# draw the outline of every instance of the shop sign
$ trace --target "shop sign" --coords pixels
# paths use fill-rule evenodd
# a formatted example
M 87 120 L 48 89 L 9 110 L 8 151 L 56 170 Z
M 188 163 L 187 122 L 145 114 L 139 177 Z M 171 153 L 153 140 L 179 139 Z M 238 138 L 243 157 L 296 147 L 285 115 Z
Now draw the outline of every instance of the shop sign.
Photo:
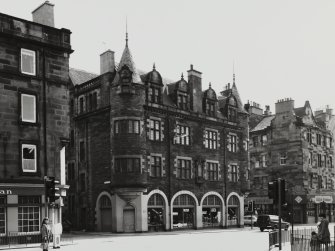
M 7 190 L 9 189 L 5 190 L 0 190 L 0 195 L 11 195 L 12 194 L 12 190 Z
M 189 209 L 183 209 L 183 212 L 189 212 Z
M 269 199 L 268 197 L 248 197 L 248 200 L 253 200 L 254 202 L 254 204 L 273 204 L 273 199 Z
M 333 200 L 332 196 L 315 196 L 314 201 L 315 203 L 319 203 L 323 202 L 331 204 L 333 201 Z

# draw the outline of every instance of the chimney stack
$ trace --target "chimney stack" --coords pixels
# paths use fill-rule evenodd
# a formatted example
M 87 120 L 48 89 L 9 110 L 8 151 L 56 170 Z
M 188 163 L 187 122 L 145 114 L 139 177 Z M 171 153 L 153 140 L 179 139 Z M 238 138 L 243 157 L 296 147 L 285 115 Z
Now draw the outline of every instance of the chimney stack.
M 46 1 L 38 7 L 33 11 L 32 12 L 33 18 L 33 22 L 53 27 L 55 27 L 54 22 L 54 4 L 53 4 L 48 1 Z
M 286 98 L 284 99 L 278 100 L 276 104 L 275 105 L 275 112 L 276 114 L 281 113 L 289 112 L 293 111 L 294 107 L 294 100 L 290 98 Z
M 188 72 L 188 78 L 190 101 L 191 110 L 195 111 L 196 112 L 202 112 L 202 73 L 194 69 L 192 63 L 190 66 L 190 70 L 186 71 Z
M 103 74 L 107 72 L 114 72 L 115 68 L 115 65 L 114 52 L 110 50 L 108 50 L 106 51 L 100 55 L 100 74 Z
M 272 114 L 270 110 L 270 106 L 268 105 L 266 105 L 265 108 L 266 108 L 264 112 L 264 115 L 267 116 L 271 115 Z

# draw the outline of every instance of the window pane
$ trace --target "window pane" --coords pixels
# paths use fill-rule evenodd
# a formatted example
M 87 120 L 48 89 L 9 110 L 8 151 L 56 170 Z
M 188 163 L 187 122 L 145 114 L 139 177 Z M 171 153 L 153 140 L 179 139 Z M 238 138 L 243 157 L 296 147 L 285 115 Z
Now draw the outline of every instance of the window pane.
M 22 94 L 21 95 L 21 107 L 22 121 L 27 122 L 31 122 L 35 123 L 36 121 L 36 99 L 34 95 Z
M 22 49 L 21 50 L 21 72 L 27 74 L 31 75 L 35 75 L 35 52 L 30 50 Z
M 36 172 L 36 145 L 34 145 L 22 144 L 22 168 L 24 172 Z

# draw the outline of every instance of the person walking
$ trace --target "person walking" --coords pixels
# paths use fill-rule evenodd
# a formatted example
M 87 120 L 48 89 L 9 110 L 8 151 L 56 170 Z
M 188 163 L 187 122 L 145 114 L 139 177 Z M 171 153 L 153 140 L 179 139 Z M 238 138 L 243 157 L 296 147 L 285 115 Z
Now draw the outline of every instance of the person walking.
M 320 219 L 320 223 L 318 229 L 318 239 L 321 245 L 324 245 L 325 249 L 325 251 L 328 251 L 328 247 L 330 242 L 329 222 L 326 218 L 326 216 L 324 213 L 320 213 L 319 215 Z
M 48 218 L 44 218 L 42 222 L 41 229 L 41 234 L 42 238 L 41 247 L 43 250 L 44 251 L 48 251 L 50 238 L 51 236 L 51 230 L 49 225 L 48 224 L 49 220 Z

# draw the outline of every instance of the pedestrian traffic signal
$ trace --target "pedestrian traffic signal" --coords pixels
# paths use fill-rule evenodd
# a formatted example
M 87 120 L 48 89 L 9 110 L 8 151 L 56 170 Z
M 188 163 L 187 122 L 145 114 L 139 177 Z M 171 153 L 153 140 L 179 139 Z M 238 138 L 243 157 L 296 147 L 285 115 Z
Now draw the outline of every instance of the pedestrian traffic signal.
M 59 190 L 60 189 L 56 187 L 56 184 L 59 184 L 59 181 L 57 181 L 56 182 L 55 177 L 46 177 L 45 182 L 46 193 L 46 197 L 49 198 L 49 202 L 52 203 L 54 203 L 60 196 L 58 192 Z
M 248 201 L 248 212 L 253 212 L 254 210 L 254 206 L 253 203 L 254 205 L 253 201 Z

